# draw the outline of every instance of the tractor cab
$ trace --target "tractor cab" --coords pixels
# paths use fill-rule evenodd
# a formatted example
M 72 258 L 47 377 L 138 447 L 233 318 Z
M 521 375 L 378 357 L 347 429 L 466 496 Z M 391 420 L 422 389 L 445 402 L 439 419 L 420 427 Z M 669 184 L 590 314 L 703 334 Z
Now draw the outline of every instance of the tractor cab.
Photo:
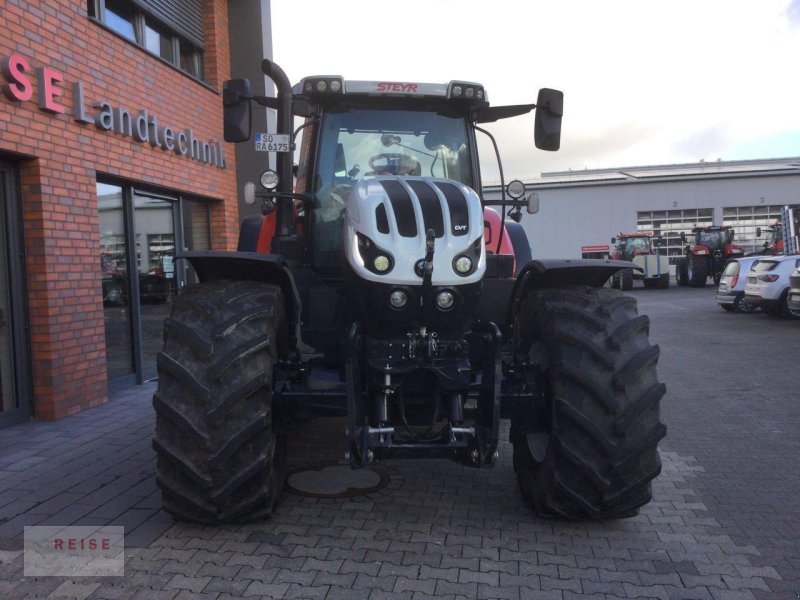
M 634 256 L 654 254 L 652 233 L 648 232 L 638 232 L 636 233 L 620 233 L 611 241 L 616 244 L 613 258 L 623 260 L 631 260 Z
M 695 228 L 692 230 L 695 235 L 695 246 L 704 246 L 713 252 L 722 252 L 726 246 L 732 243 L 734 238 L 734 230 L 730 227 L 711 227 L 707 228 Z

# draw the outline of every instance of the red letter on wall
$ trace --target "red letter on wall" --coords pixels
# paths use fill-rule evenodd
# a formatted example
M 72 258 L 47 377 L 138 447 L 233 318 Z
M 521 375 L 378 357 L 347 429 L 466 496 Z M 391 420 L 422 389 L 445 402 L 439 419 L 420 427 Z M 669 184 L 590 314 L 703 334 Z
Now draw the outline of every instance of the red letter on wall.
M 25 74 L 31 69 L 26 59 L 20 55 L 13 54 L 3 58 L 0 64 L 0 68 L 7 83 L 3 84 L 1 89 L 6 96 L 11 100 L 20 102 L 30 100 L 33 94 L 33 90 L 29 76 Z
M 57 102 L 56 98 L 61 96 L 63 92 L 62 88 L 56 84 L 63 82 L 63 76 L 60 72 L 48 67 L 44 67 L 38 70 L 38 105 L 40 109 L 54 113 L 65 113 L 65 107 Z

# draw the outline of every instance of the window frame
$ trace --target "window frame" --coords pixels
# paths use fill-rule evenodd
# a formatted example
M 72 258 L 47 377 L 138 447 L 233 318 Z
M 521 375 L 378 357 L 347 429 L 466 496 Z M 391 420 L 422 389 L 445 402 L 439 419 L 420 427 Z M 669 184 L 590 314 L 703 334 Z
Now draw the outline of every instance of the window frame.
M 106 17 L 106 0 L 87 0 L 87 13 L 88 17 L 123 39 L 135 45 L 159 60 L 203 84 L 208 86 L 205 75 L 204 48 L 189 40 L 175 31 L 167 24 L 144 11 L 134 2 L 130 0 L 119 0 L 129 6 L 133 10 L 134 16 L 134 35 L 135 39 L 131 39 L 108 24 Z M 172 58 L 166 58 L 148 49 L 145 42 L 146 34 L 146 25 L 148 21 L 169 33 L 172 52 Z M 181 47 L 182 43 L 192 49 L 190 57 L 190 70 L 183 69 L 181 61 Z

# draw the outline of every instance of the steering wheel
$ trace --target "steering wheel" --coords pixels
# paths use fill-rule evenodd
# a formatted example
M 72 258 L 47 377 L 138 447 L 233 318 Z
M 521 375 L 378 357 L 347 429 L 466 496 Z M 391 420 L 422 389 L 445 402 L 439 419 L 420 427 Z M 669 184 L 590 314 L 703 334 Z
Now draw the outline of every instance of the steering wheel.
M 369 158 L 369 165 L 376 175 L 384 174 L 401 175 L 421 175 L 421 165 L 417 160 L 410 156 L 400 153 L 382 153 Z M 383 161 L 386 164 L 375 164 Z

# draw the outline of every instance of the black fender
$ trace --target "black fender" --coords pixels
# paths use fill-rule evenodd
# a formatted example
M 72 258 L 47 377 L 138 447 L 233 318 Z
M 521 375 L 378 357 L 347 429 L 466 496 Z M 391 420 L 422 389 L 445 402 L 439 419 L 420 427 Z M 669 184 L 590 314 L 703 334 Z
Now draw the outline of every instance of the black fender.
M 512 244 L 515 256 L 516 266 L 516 270 L 515 277 L 520 274 L 524 266 L 528 264 L 532 259 L 532 252 L 528 237 L 522 225 L 512 221 L 506 221 L 505 225 L 506 231 Z
M 237 251 L 244 252 L 254 252 L 256 251 L 262 225 L 263 217 L 261 214 L 244 218 L 240 226 L 240 231 Z
M 239 280 L 267 282 L 281 287 L 286 305 L 286 313 L 289 318 L 290 330 L 295 332 L 295 341 L 300 342 L 301 305 L 300 297 L 292 274 L 284 257 L 280 255 L 250 252 L 193 251 L 179 254 L 175 258 L 187 260 L 194 269 L 200 282 L 220 280 Z
M 631 269 L 642 271 L 640 267 L 630 261 L 599 259 L 541 259 L 529 261 L 520 271 L 513 288 L 507 318 L 507 323 L 512 323 L 520 302 L 528 291 L 535 289 L 561 287 L 573 285 L 582 285 L 594 287 L 602 287 L 609 278 L 617 272 L 623 269 Z

